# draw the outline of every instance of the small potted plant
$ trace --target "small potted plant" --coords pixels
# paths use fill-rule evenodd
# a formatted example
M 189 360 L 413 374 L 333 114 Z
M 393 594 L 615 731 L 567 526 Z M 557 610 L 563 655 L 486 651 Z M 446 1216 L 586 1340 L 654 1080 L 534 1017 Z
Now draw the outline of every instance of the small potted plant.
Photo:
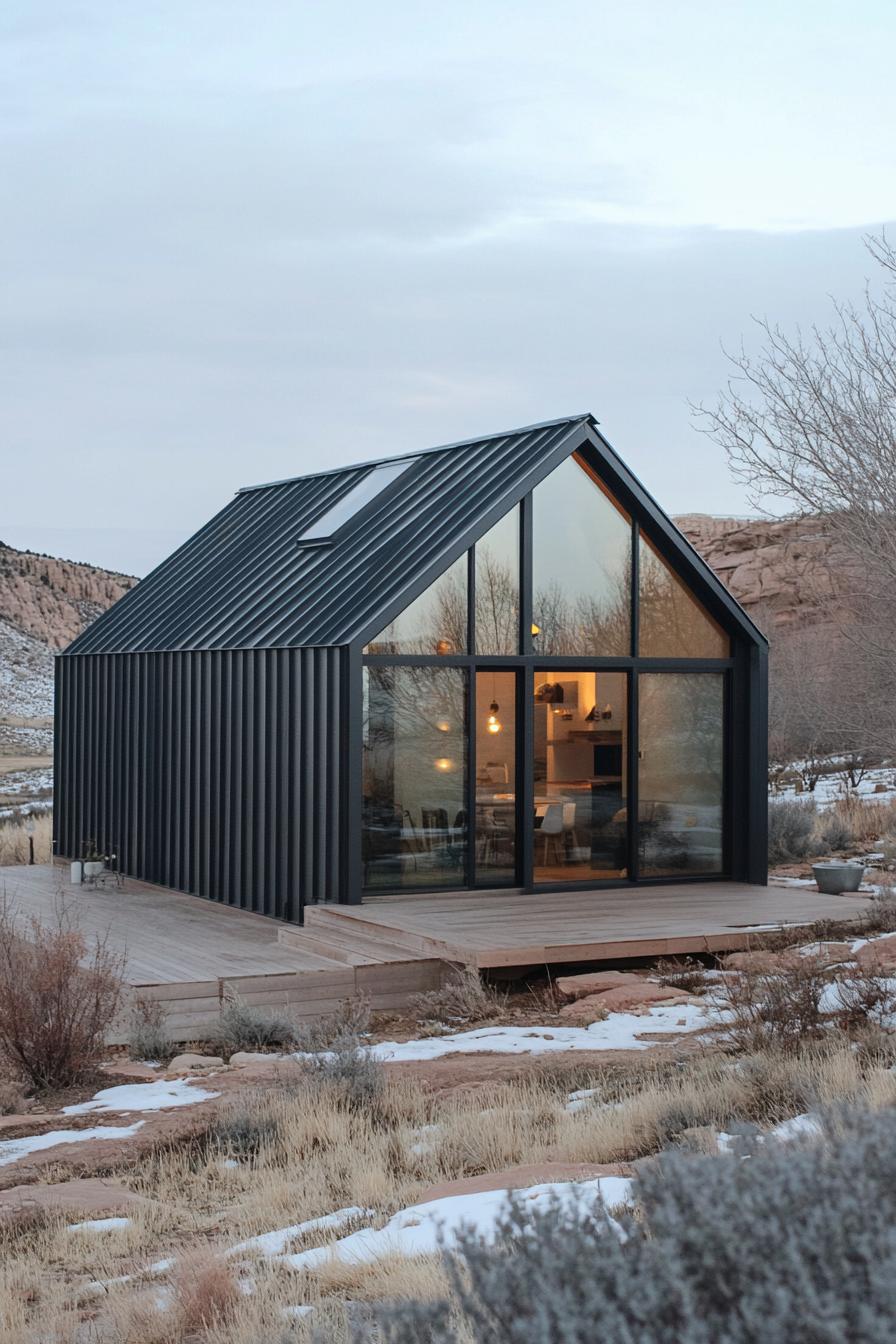
M 83 865 L 83 874 L 85 879 L 93 879 L 97 877 L 103 872 L 106 861 L 106 856 L 100 852 L 95 839 L 89 839 L 84 846 Z

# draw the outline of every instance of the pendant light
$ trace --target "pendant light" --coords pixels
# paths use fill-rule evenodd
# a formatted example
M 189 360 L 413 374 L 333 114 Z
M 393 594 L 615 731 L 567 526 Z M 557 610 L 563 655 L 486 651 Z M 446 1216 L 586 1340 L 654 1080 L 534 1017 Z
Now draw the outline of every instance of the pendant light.
M 502 731 L 502 725 L 498 717 L 500 707 L 496 698 L 495 675 L 493 672 L 492 676 L 493 686 L 493 698 L 490 705 L 490 712 L 488 716 L 486 726 L 489 733 L 494 735 Z

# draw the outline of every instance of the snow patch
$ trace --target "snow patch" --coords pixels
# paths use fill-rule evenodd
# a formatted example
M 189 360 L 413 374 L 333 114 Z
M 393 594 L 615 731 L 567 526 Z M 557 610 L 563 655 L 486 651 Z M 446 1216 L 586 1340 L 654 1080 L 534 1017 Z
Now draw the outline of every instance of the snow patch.
M 69 1225 L 67 1230 L 71 1232 L 83 1231 L 94 1232 L 123 1229 L 131 1225 L 131 1220 L 126 1217 L 107 1217 L 107 1218 L 88 1220 Z
M 435 1254 L 444 1246 L 450 1249 L 462 1230 L 471 1229 L 488 1243 L 494 1240 L 498 1223 L 509 1207 L 509 1192 L 499 1190 L 445 1197 L 404 1209 L 395 1215 L 380 1229 L 364 1228 L 333 1243 L 281 1258 L 283 1264 L 295 1269 L 311 1270 L 331 1260 L 351 1264 L 367 1263 L 388 1255 L 418 1256 Z M 580 1210 L 584 1217 L 598 1199 L 609 1210 L 632 1203 L 632 1178 L 606 1176 L 578 1183 L 564 1182 L 542 1184 L 513 1192 L 525 1205 L 545 1207 L 550 1201 L 558 1201 L 568 1211 Z
M 217 1098 L 220 1093 L 205 1090 L 194 1085 L 191 1079 L 175 1079 L 116 1086 L 101 1090 L 89 1101 L 62 1108 L 65 1114 L 80 1114 L 92 1112 L 149 1112 L 185 1106 Z
M 101 1126 L 88 1129 L 51 1131 L 43 1134 L 0 1142 L 0 1166 L 4 1166 L 32 1153 L 63 1144 L 88 1141 L 95 1139 L 118 1139 L 132 1137 L 145 1122 L 139 1121 L 132 1125 L 123 1127 L 111 1126 Z
M 255 1251 L 265 1256 L 281 1256 L 291 1240 L 313 1231 L 339 1227 L 357 1219 L 373 1217 L 375 1211 L 357 1206 L 351 1206 L 292 1226 L 252 1237 L 230 1248 L 228 1255 L 242 1254 Z

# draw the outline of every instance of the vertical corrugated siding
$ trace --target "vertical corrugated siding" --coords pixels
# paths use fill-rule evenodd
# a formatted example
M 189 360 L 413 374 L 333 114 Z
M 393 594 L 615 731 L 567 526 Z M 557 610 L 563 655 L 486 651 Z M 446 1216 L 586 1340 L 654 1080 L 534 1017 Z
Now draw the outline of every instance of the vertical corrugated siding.
M 343 650 L 336 648 L 81 655 L 56 659 L 57 697 L 55 836 L 57 855 L 76 858 L 89 838 L 120 855 L 123 869 L 133 876 L 276 917 L 297 921 L 304 903 L 339 899 L 343 884 L 341 835 Z

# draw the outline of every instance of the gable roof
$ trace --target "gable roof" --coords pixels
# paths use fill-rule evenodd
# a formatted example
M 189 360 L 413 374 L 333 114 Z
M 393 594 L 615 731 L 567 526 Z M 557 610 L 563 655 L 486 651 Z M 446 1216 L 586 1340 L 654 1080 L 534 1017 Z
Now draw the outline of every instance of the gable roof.
M 339 645 L 373 637 L 427 583 L 432 580 L 563 459 L 577 449 L 598 453 L 599 468 L 624 501 L 651 509 L 671 543 L 686 550 L 704 586 L 752 639 L 763 639 L 727 591 L 599 434 L 593 416 L 585 414 L 398 456 L 410 466 L 348 520 L 326 544 L 300 546 L 299 537 L 366 477 L 379 460 L 240 490 L 228 505 L 68 646 L 65 654 L 168 650 Z

